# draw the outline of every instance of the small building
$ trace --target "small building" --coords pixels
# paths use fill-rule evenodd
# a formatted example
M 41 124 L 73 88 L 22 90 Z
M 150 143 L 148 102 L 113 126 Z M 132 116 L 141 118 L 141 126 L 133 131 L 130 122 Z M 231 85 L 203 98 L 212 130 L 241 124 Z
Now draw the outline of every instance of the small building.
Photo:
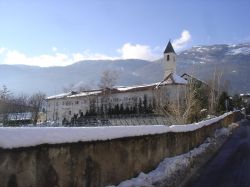
M 250 93 L 245 93 L 247 94 L 240 94 L 240 98 L 242 99 L 243 106 L 244 106 L 246 110 L 246 114 L 248 114 L 249 116 L 250 112 Z
M 250 93 L 245 93 L 247 94 L 240 94 L 240 96 L 242 99 L 243 103 L 250 105 Z
M 33 118 L 33 113 L 31 112 L 26 112 L 22 113 L 9 113 L 7 116 L 7 118 L 6 123 L 10 125 L 18 125 L 27 124 L 25 125 L 29 124 L 32 124 Z

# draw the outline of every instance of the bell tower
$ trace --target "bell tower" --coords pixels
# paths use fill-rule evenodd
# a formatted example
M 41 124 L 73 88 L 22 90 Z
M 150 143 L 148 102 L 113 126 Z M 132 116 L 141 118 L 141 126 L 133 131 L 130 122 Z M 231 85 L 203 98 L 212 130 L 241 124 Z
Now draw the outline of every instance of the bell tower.
M 164 52 L 164 78 L 166 78 L 169 74 L 174 73 L 176 73 L 176 54 L 170 41 L 169 41 L 166 48 Z

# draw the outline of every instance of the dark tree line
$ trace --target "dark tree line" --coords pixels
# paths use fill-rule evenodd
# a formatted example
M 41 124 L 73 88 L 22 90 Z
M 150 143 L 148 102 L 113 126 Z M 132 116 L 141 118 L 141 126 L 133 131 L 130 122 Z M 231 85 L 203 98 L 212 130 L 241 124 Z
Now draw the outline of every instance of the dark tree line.
M 139 98 L 137 103 L 136 101 L 132 106 L 124 105 L 123 103 L 119 104 L 112 105 L 111 103 L 103 104 L 102 103 L 100 107 L 97 107 L 95 102 L 93 101 L 90 102 L 90 106 L 86 113 L 81 112 L 78 114 L 73 114 L 73 115 L 69 122 L 66 118 L 64 118 L 62 123 L 65 124 L 77 124 L 81 123 L 87 119 L 94 118 L 100 118 L 104 119 L 120 117 L 132 115 L 134 116 L 138 115 L 147 114 L 153 114 L 154 112 L 155 101 L 153 100 L 152 102 L 148 102 L 148 99 L 146 95 L 144 95 L 143 99 Z
M 124 103 L 114 105 L 113 107 L 111 103 L 103 104 L 102 103 L 100 107 L 96 107 L 96 105 L 95 104 L 91 104 L 89 109 L 86 113 L 85 116 L 106 116 L 104 115 L 111 116 L 123 115 L 134 114 L 148 114 L 153 113 L 154 103 L 149 103 L 146 95 L 144 95 L 143 99 L 139 98 L 139 101 L 134 103 L 132 106 L 126 105 L 122 104 Z

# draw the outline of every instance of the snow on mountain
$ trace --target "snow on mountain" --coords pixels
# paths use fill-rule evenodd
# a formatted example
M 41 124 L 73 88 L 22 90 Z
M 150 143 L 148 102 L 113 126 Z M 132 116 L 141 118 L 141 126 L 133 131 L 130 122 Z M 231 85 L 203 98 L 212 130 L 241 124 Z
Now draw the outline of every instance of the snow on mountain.
M 162 81 L 164 73 L 162 59 L 153 62 L 142 60 L 107 60 L 83 61 L 64 67 L 53 67 L 45 68 L 15 65 L 0 65 L 0 86 L 5 85 L 12 91 L 18 93 L 31 93 L 39 91 L 43 91 L 49 95 L 53 95 L 62 92 L 62 89 L 72 84 L 74 88 L 86 86 L 89 88 L 97 88 L 100 78 L 102 72 L 108 69 L 117 71 L 119 75 L 117 86 L 125 86 L 145 84 Z M 177 57 L 177 74 L 188 73 L 198 77 L 200 79 L 205 81 L 210 79 L 215 69 L 221 69 L 223 72 L 223 77 L 230 82 L 230 89 L 234 92 L 250 92 L 250 82 L 248 81 L 250 78 L 250 65 L 250 43 L 244 43 L 246 44 L 227 45 L 196 46 L 190 49 L 180 52 Z
M 250 48 L 248 47 L 243 47 L 239 48 L 234 48 L 230 50 L 225 54 L 230 55 L 240 55 L 238 54 L 243 55 L 249 55 L 250 53 Z

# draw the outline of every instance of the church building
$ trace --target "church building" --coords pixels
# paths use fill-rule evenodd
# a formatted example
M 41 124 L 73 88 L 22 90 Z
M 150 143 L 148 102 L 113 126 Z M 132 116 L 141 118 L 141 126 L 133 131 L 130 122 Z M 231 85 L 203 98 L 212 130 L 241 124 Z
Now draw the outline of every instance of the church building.
M 176 54 L 170 41 L 169 41 L 164 52 L 164 76 L 162 80 L 155 83 L 124 87 L 122 86 L 110 88 L 77 92 L 72 91 L 70 92 L 48 97 L 46 99 L 46 103 L 47 121 L 54 121 L 60 124 L 64 123 L 66 121 L 70 122 L 73 117 L 81 117 L 93 115 L 100 115 L 104 116 L 111 115 L 149 113 L 153 113 L 156 107 L 166 105 L 176 100 L 180 100 L 183 96 L 187 83 L 185 79 L 176 74 Z

